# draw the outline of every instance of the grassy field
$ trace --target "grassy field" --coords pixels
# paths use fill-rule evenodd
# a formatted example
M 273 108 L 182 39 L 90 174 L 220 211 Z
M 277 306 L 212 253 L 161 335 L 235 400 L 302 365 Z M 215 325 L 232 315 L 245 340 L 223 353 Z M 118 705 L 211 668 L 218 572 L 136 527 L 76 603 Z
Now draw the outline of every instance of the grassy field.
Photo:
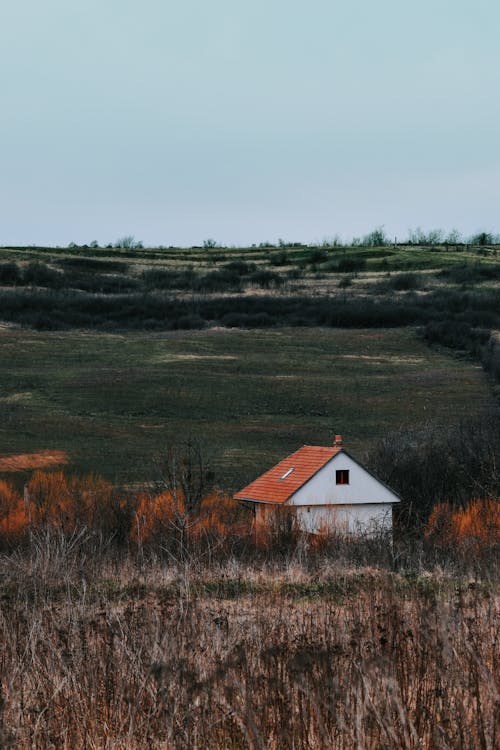
M 333 433 L 343 433 L 347 447 L 358 455 L 391 430 L 424 422 L 453 423 L 463 417 L 491 412 L 495 405 L 480 366 L 428 348 L 412 329 L 368 330 L 315 329 L 223 330 L 116 335 L 100 333 L 64 332 L 37 332 L 3 327 L 0 332 L 0 455 L 62 451 L 68 453 L 69 471 L 97 472 L 122 485 L 152 479 L 152 457 L 169 441 L 192 435 L 200 440 L 212 460 L 218 484 L 225 489 L 237 488 L 304 443 L 329 444 Z

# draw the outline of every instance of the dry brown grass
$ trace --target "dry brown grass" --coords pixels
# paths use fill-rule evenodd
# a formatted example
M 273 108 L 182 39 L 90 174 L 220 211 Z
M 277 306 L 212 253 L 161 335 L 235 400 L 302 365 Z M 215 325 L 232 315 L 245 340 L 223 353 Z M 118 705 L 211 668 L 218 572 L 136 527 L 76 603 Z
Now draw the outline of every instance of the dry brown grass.
M 69 538 L 52 533 L 35 536 L 28 551 L 0 558 L 1 601 L 0 618 L 2 693 L 2 742 L 20 748 L 287 748 L 448 749 L 464 748 L 493 750 L 499 743 L 498 639 L 500 626 L 500 600 L 491 581 L 452 579 L 435 573 L 411 581 L 403 576 L 373 569 L 342 569 L 326 558 L 312 576 L 296 559 L 279 568 L 245 564 L 232 559 L 220 565 L 174 565 L 153 559 L 148 562 L 114 554 L 88 555 L 84 531 Z
M 40 450 L 35 453 L 23 454 L 13 454 L 0 457 L 0 472 L 7 473 L 49 468 L 68 464 L 69 460 L 68 454 L 64 451 L 58 450 Z

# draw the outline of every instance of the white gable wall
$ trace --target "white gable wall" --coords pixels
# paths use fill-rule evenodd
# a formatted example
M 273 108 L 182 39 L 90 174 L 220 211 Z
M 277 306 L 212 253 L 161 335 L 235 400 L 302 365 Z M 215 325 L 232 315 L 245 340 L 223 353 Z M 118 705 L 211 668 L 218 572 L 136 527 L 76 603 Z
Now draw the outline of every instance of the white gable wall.
M 307 482 L 293 494 L 286 504 L 298 506 L 345 505 L 357 505 L 388 504 L 399 502 L 399 498 L 390 490 L 382 484 L 346 454 L 342 450 Z M 348 485 L 336 485 L 336 471 L 340 469 L 346 469 L 350 471 Z

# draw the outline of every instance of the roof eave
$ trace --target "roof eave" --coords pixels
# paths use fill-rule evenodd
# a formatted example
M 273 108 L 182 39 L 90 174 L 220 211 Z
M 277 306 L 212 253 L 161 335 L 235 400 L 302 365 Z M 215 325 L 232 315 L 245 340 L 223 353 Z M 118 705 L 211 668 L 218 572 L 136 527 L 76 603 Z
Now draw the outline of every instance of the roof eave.
M 265 500 L 245 497 L 233 496 L 233 499 L 240 501 L 247 502 L 264 504 L 273 505 L 283 505 L 287 503 L 291 496 L 283 500 L 276 501 L 274 500 Z

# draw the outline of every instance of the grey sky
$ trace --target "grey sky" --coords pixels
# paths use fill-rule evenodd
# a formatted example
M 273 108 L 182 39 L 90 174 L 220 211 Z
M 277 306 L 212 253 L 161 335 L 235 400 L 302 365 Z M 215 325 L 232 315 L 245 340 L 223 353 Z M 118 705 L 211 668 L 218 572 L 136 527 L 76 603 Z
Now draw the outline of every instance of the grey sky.
M 285 240 L 317 241 L 337 233 L 345 237 L 362 234 L 382 223 L 389 234 L 404 236 L 410 227 L 500 231 L 500 5 L 497 0 L 323 0 L 181 0 L 1 0 L 0 15 L 0 243 L 64 244 L 97 239 L 104 243 L 129 233 L 149 244 L 199 244 L 209 236 L 227 244 Z

